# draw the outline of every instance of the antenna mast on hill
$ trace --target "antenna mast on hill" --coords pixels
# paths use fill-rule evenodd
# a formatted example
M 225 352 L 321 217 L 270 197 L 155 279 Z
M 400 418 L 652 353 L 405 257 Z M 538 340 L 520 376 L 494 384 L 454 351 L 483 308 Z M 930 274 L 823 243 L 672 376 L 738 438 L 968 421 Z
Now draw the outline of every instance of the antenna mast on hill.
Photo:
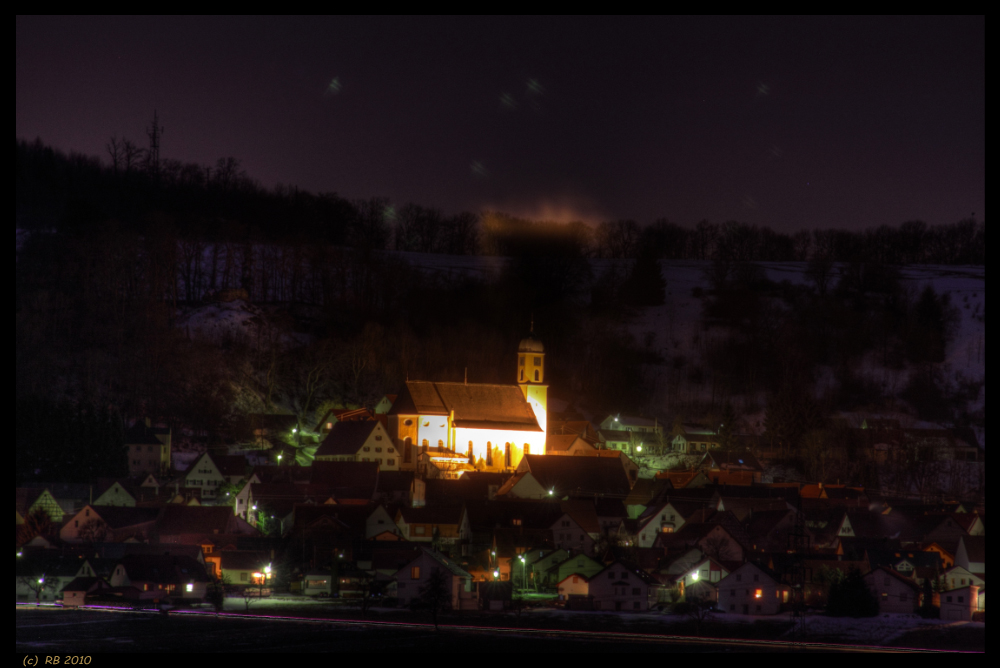
M 160 138 L 164 129 L 158 124 L 158 115 L 156 110 L 154 110 L 154 116 L 151 129 L 147 130 L 147 134 L 150 142 L 148 154 L 148 162 L 151 169 L 154 173 L 158 173 L 159 161 Z

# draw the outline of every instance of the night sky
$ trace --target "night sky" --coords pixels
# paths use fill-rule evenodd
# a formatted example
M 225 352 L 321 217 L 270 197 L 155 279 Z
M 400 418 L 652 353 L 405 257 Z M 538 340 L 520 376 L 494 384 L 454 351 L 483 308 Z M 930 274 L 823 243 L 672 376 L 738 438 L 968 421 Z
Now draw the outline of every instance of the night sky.
M 663 216 L 687 226 L 703 219 L 764 224 L 785 232 L 807 227 L 859 228 L 920 218 L 933 225 L 985 214 L 985 18 L 851 18 L 436 19 L 378 18 L 16 18 L 16 136 L 103 157 L 105 141 L 114 133 L 142 141 L 155 108 L 165 129 L 160 157 L 208 164 L 231 154 L 265 187 L 281 183 L 356 198 L 382 194 L 398 205 L 411 201 L 453 211 L 498 208 L 515 214 L 564 220 L 632 217 L 645 224 Z

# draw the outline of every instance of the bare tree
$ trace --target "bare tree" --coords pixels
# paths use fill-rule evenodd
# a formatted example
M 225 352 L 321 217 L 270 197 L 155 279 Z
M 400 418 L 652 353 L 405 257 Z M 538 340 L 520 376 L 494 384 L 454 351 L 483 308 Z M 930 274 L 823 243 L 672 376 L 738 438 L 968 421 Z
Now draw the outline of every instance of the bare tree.
M 126 172 L 131 172 L 134 168 L 138 168 L 142 163 L 146 151 L 140 147 L 131 140 L 127 139 L 121 139 L 121 160 Z
M 123 142 L 114 134 L 109 140 L 105 147 L 111 161 L 111 164 L 114 174 L 117 175 L 124 158 Z
M 695 622 L 697 636 L 701 634 L 703 623 L 711 618 L 712 612 L 712 602 L 706 599 L 695 596 L 688 596 L 685 600 L 674 605 L 672 610 L 676 614 L 682 614 L 687 616 Z
M 721 535 L 713 534 L 702 541 L 701 548 L 706 555 L 718 561 L 727 561 L 733 558 L 731 541 L 726 537 Z

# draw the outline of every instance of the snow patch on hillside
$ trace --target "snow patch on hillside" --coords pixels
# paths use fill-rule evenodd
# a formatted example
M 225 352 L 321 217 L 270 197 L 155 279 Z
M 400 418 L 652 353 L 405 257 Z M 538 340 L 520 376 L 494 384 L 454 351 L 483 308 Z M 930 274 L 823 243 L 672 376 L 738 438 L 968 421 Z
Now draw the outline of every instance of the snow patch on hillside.
M 177 321 L 177 325 L 190 339 L 199 339 L 217 343 L 227 339 L 253 336 L 257 328 L 261 327 L 265 321 L 264 315 L 259 308 L 243 300 L 235 300 L 230 302 L 208 304 L 197 307 L 181 315 Z

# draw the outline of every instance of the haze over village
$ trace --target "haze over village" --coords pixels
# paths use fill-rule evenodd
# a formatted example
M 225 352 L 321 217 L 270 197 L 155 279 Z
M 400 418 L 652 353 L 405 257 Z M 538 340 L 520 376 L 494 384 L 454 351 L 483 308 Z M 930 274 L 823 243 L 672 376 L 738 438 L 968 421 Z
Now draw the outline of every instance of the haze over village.
M 985 651 L 985 289 L 983 19 L 962 19 L 609 19 L 315 19 L 17 18 L 16 225 L 16 649 L 20 654 L 173 651 L 335 651 Z M 926 111 L 939 100 L 899 106 L 917 80 L 893 69 L 900 48 L 921 63 L 932 58 L 909 44 L 938 36 L 965 49 L 940 56 L 926 72 L 954 95 L 933 122 Z M 743 34 L 752 85 L 735 81 L 703 54 L 630 46 L 631 41 Z M 597 49 L 622 67 L 604 89 L 581 87 L 579 68 L 591 59 L 561 37 L 559 56 L 537 46 L 555 28 L 609 40 Z M 838 99 L 815 81 L 809 66 L 859 71 L 873 58 L 872 73 Z M 242 57 L 281 101 L 217 85 Z M 404 45 L 415 61 L 467 83 L 465 91 L 404 81 Z M 156 38 L 100 49 L 66 32 L 76 26 L 104 35 L 136 27 Z M 232 40 L 231 52 L 195 70 L 172 40 L 208 55 L 220 34 Z M 950 173 L 929 183 L 918 165 L 940 171 L 953 141 L 969 148 Z M 99 99 L 115 77 L 159 72 L 135 90 Z M 903 146 L 915 157 L 851 167 L 846 151 L 867 157 Z M 808 114 L 852 119 L 854 131 L 814 129 Z M 95 92 L 60 86 L 59 63 L 89 80 Z M 674 93 L 650 88 L 636 61 L 676 83 Z M 646 104 L 690 130 L 688 138 L 652 123 Z M 477 29 L 498 51 L 488 56 L 465 42 Z M 647 134 L 605 136 L 630 119 Z M 639 137 L 674 147 L 654 160 Z M 861 185 L 844 173 L 891 173 Z M 332 46 L 317 31 L 321 25 L 343 37 Z M 217 115 L 242 100 L 230 126 Z M 452 35 L 441 52 L 424 41 Z M 858 111 L 871 98 L 882 115 Z M 322 76 L 316 58 L 338 64 Z M 609 173 L 606 158 L 631 167 Z M 900 95 L 883 98 L 875 80 Z M 299 124 L 274 119 L 298 112 Z

